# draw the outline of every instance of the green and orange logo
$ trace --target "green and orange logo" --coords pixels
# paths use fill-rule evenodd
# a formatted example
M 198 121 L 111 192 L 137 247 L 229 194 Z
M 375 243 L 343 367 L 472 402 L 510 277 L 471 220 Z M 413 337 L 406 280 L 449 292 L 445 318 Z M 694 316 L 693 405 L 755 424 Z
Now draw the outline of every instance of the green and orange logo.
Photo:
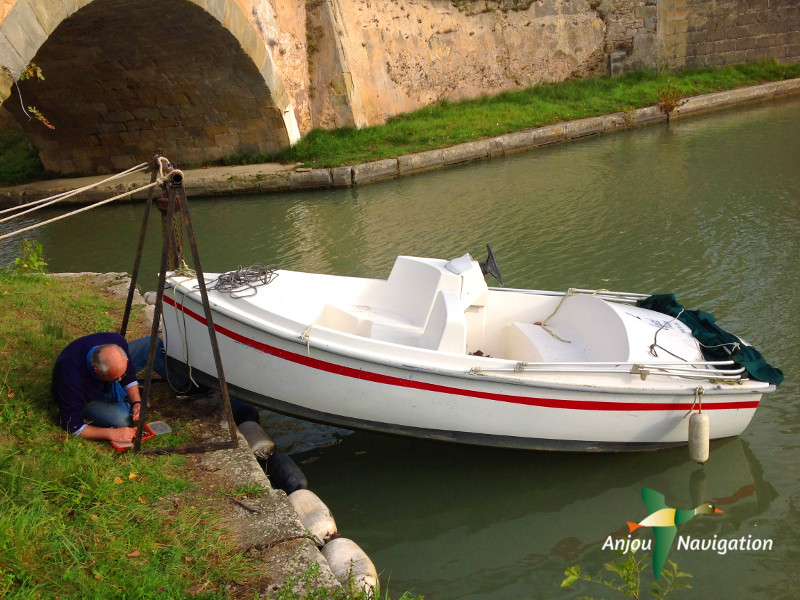
M 655 540 L 655 546 L 653 550 L 653 570 L 655 578 L 658 579 L 673 545 L 677 532 L 677 526 L 687 522 L 697 515 L 707 515 L 725 512 L 710 503 L 704 503 L 693 509 L 677 509 L 667 506 L 664 495 L 649 488 L 642 488 L 642 498 L 650 513 L 643 519 L 637 523 L 627 522 L 629 529 L 631 533 L 640 528 L 645 527 L 652 528 Z

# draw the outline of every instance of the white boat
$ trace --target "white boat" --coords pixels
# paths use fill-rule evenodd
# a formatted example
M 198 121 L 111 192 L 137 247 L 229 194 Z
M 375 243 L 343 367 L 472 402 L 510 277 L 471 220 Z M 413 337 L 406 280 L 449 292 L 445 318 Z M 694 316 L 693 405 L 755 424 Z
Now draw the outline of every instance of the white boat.
M 585 451 L 645 450 L 687 444 L 689 413 L 700 409 L 709 416 L 711 439 L 737 436 L 748 426 L 764 393 L 775 391 L 775 385 L 754 379 L 734 361 L 706 361 L 690 328 L 675 318 L 634 305 L 647 295 L 583 290 L 554 292 L 488 287 L 483 276 L 486 265 L 466 256 L 451 260 L 398 256 L 387 280 L 281 270 L 245 295 L 210 289 L 208 294 L 226 379 L 232 395 L 274 410 L 323 423 L 451 441 L 509 447 Z M 196 278 L 168 276 L 164 299 L 164 333 L 170 364 L 189 365 L 196 380 L 210 384 L 217 378 Z M 206 282 L 218 277 L 207 273 Z

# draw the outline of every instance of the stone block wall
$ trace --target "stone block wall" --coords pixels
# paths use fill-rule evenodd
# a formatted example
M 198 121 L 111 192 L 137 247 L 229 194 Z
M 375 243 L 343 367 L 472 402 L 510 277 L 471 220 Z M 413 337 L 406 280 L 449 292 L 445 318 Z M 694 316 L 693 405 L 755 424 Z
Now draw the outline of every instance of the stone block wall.
M 606 25 L 606 37 L 605 48 L 608 59 L 607 73 L 616 75 L 627 69 L 648 67 L 656 61 L 656 38 L 658 19 L 657 0 L 602 0 L 597 4 L 596 9 Z
M 0 0 L 0 62 L 17 74 L 33 59 L 45 70 L 46 82 L 21 82 L 25 105 L 35 105 L 57 128 L 51 131 L 23 116 L 8 73 L 0 69 L 0 100 L 25 128 L 48 169 L 63 174 L 119 171 L 150 157 L 157 148 L 184 165 L 209 161 L 234 153 L 269 153 L 284 148 L 315 127 L 368 126 L 383 123 L 387 118 L 443 100 L 456 101 L 547 82 L 606 74 L 614 75 L 636 68 L 680 68 L 724 65 L 766 59 L 800 63 L 800 0 L 337 0 L 160 0 L 157 11 L 150 0 Z
M 209 12 L 188 1 L 164 2 L 156 12 L 149 0 L 108 0 L 91 2 L 52 29 L 33 59 L 44 69 L 45 81 L 26 80 L 18 83 L 25 106 L 36 106 L 56 129 L 51 129 L 23 115 L 17 89 L 0 94 L 3 110 L 12 113 L 28 134 L 48 170 L 64 175 L 118 172 L 149 159 L 156 150 L 184 166 L 195 165 L 239 153 L 272 153 L 289 145 L 283 113 L 275 104 L 274 95 L 244 45 Z M 17 2 L 14 25 L 0 35 L 0 47 L 9 55 L 24 55 L 25 31 L 43 31 L 40 16 Z M 0 72 L 0 92 L 4 92 L 4 81 Z M 10 40 L 20 41 L 11 48 Z
M 659 5 L 658 24 L 661 59 L 670 68 L 708 67 L 762 60 L 774 59 L 784 62 L 800 62 L 800 2 L 793 0 L 660 0 Z

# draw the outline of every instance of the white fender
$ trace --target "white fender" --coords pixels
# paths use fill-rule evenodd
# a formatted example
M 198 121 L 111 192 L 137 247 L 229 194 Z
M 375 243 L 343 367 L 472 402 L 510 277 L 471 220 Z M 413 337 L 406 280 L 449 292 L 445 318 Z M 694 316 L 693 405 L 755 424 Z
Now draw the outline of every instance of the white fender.
M 299 489 L 288 495 L 288 499 L 297 513 L 304 528 L 311 533 L 317 545 L 321 547 L 328 542 L 338 536 L 337 526 L 331 512 L 318 496 L 308 489 Z

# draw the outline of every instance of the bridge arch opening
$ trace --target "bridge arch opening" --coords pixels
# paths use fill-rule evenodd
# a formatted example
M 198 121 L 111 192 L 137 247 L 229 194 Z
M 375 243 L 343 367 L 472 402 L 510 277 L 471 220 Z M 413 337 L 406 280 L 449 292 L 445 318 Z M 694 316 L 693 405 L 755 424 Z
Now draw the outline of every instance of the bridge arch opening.
M 10 13 L 0 26 L 0 64 L 5 53 L 17 63 L 35 62 L 44 71 L 45 81 L 23 81 L 18 84 L 24 105 L 36 106 L 56 128 L 51 130 L 24 115 L 16 89 L 0 84 L 0 100 L 7 96 L 3 105 L 23 127 L 38 151 L 46 170 L 65 175 L 117 172 L 149 159 L 156 149 L 183 166 L 197 165 L 234 154 L 264 154 L 279 151 L 297 140 L 299 133 L 280 79 L 263 44 L 233 1 L 214 2 L 218 15 L 208 11 L 205 0 L 177 0 L 155 3 L 150 0 L 92 0 L 56 24 L 38 48 L 32 48 L 31 37 L 25 35 L 26 13 L 53 3 L 40 0 L 20 0 L 13 9 L 23 15 L 14 21 Z M 16 48 L 9 48 L 16 36 L 22 39 Z M 75 0 L 64 0 L 64 4 L 75 4 Z

